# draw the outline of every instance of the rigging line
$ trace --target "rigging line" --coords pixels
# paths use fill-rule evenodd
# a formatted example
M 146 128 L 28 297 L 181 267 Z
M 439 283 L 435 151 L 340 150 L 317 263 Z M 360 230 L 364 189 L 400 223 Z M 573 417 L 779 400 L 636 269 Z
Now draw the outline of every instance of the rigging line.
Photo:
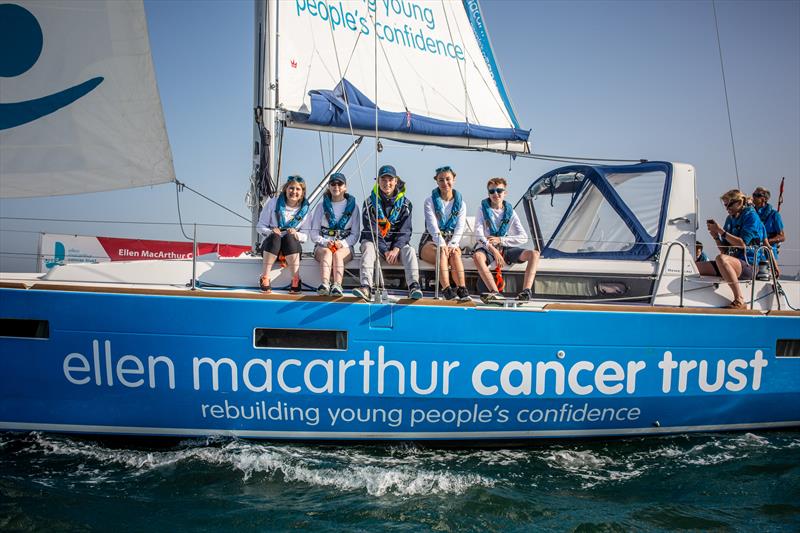
M 180 192 L 183 186 L 176 178 L 175 182 L 176 188 L 176 199 L 178 219 L 180 230 L 186 240 L 194 240 L 187 235 L 184 229 L 182 219 L 180 203 Z
M 390 62 L 384 46 L 381 43 L 380 48 L 386 61 L 386 65 L 390 73 L 403 106 L 406 112 L 409 112 L 409 110 L 398 81 Z M 374 53 L 375 63 L 375 68 L 374 73 L 376 88 L 377 86 L 377 18 L 373 19 L 375 36 L 374 40 L 376 44 Z M 376 101 L 376 118 L 377 116 L 377 87 L 376 89 L 375 95 Z M 368 15 L 372 20 L 372 15 Z
M 73 219 L 42 218 L 30 217 L 0 217 L 0 220 L 13 220 L 39 222 L 57 222 L 80 223 L 126 224 L 135 225 L 159 225 L 176 226 L 176 222 L 133 221 L 109 220 Z M 215 224 L 205 223 L 197 223 L 198 226 L 213 227 L 242 228 L 249 227 L 249 225 Z M 0 229 L 0 231 L 12 231 L 10 230 Z
M 233 210 L 218 202 L 194 189 L 184 183 L 179 181 L 180 180 L 175 179 L 176 185 L 189 190 L 200 196 L 210 202 L 225 210 L 249 223 L 251 222 L 249 218 L 247 218 Z
M 324 177 L 326 173 L 326 168 L 324 159 L 325 159 L 323 148 L 323 143 L 321 133 L 321 131 L 318 131 L 319 144 L 320 150 L 321 160 L 322 172 L 322 176 Z
M 716 34 L 723 84 L 728 122 L 732 148 L 733 158 L 735 169 L 737 185 L 737 189 L 741 190 L 740 179 L 734 139 L 727 87 L 721 44 L 716 7 L 716 0 L 712 0 L 712 6 L 713 10 Z
M 339 73 L 340 81 L 343 77 L 343 74 L 339 58 L 338 49 L 336 45 L 336 40 L 333 35 L 334 30 L 332 21 L 331 19 L 330 29 L 337 69 Z M 352 123 L 349 101 L 345 93 L 343 93 L 345 105 L 351 137 L 351 142 L 355 142 L 356 137 Z M 377 129 L 377 50 L 373 50 L 376 63 L 375 71 L 376 95 L 376 141 L 375 148 L 376 152 L 375 156 L 376 168 L 375 173 L 377 173 L 378 146 Z M 357 149 L 355 153 L 358 164 L 358 175 L 363 197 L 365 198 L 365 206 L 367 196 L 364 184 L 363 172 L 361 171 L 362 163 Z M 376 251 L 378 250 L 377 239 L 377 232 L 371 232 L 373 238 L 373 242 Z M 377 42 L 376 27 L 375 21 L 373 21 L 373 28 L 374 42 Z M 379 270 L 381 261 L 377 261 Z M 356 41 L 356 45 L 360 36 L 360 34 Z M 355 54 L 355 46 L 352 53 Z M 377 223 L 377 215 L 376 217 L 376 225 Z
M 462 72 L 461 65 L 457 63 L 457 68 L 462 81 L 462 85 L 464 89 L 465 105 L 464 111 L 465 115 L 465 122 L 469 124 L 468 110 L 472 109 L 474 115 L 475 113 L 469 97 L 465 73 Z M 449 19 L 445 5 L 443 0 L 442 1 L 442 7 L 451 43 L 454 41 Z

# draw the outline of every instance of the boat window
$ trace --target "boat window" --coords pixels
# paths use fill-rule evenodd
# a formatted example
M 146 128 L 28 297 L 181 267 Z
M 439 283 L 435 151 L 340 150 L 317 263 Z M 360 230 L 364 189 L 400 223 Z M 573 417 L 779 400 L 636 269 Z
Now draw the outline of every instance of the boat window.
M 636 243 L 636 239 L 633 233 L 595 185 L 591 183 L 587 183 L 579 194 L 574 206 L 564 220 L 557 234 L 553 236 L 548 247 L 566 253 L 605 252 L 620 252 L 630 250 Z
M 642 225 L 649 235 L 657 235 L 662 206 L 662 202 L 666 177 L 666 173 L 659 171 L 643 173 L 614 173 L 606 174 L 606 178 Z
M 0 318 L 0 337 L 30 338 L 41 339 L 49 339 L 49 322 L 45 320 L 19 319 L 11 318 Z
M 800 339 L 778 339 L 776 343 L 776 357 L 800 357 Z
M 347 331 L 298 329 L 266 328 L 255 328 L 254 333 L 254 344 L 256 348 L 336 350 L 346 350 L 348 338 Z

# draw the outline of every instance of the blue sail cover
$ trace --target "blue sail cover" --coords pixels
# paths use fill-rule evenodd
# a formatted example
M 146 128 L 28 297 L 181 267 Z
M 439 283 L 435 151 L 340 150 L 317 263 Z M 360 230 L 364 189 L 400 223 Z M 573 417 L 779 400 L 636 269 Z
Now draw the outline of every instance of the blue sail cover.
M 572 193 L 572 200 L 549 240 L 542 249 L 542 258 L 575 258 L 625 260 L 649 260 L 658 252 L 663 232 L 664 222 L 672 177 L 672 164 L 664 162 L 648 162 L 639 164 L 618 166 L 594 165 L 576 165 L 558 168 L 540 177 L 530 188 L 543 181 L 561 174 L 578 173 L 584 174 L 584 178 Z M 635 242 L 630 249 L 618 251 L 588 251 L 566 252 L 553 248 L 554 243 L 558 241 L 559 234 L 568 219 L 581 215 L 576 209 L 576 205 L 586 189 L 592 185 L 597 188 L 613 211 L 617 214 L 634 236 Z M 651 235 L 608 180 L 607 176 L 614 174 L 643 174 L 652 172 L 663 172 L 665 176 L 658 221 L 655 234 Z
M 376 105 L 352 84 L 344 78 L 333 90 L 313 90 L 308 93 L 311 99 L 311 112 L 307 114 L 298 112 L 292 113 L 292 120 L 324 127 L 359 130 L 374 130 L 376 125 Z M 505 141 L 517 141 L 526 142 L 531 131 L 518 128 L 499 128 L 476 125 L 465 122 L 454 122 L 436 119 L 408 112 L 393 112 L 377 109 L 377 118 L 378 130 L 382 132 L 400 132 L 410 134 L 443 137 L 461 137 Z

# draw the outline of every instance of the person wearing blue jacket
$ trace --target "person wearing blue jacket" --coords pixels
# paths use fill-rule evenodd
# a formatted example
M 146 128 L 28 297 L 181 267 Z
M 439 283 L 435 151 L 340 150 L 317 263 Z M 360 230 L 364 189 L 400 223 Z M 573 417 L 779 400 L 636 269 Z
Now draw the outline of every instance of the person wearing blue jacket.
M 419 271 L 416 251 L 410 244 L 412 233 L 412 205 L 406 195 L 405 183 L 398 177 L 395 167 L 391 165 L 384 165 L 379 169 L 377 181 L 370 196 L 365 200 L 362 209 L 360 287 L 353 291 L 354 295 L 364 300 L 371 299 L 375 265 L 378 255 L 392 265 L 399 263 L 403 264 L 410 298 L 416 300 L 423 296 L 419 282 Z
M 780 243 L 785 242 L 784 226 L 781 215 L 773 206 L 768 203 L 771 196 L 770 191 L 763 187 L 757 187 L 752 195 L 753 205 L 766 230 L 768 243 L 772 248 L 776 261 L 778 256 Z
M 735 298 L 727 307 L 733 309 L 746 309 L 744 299 L 738 280 L 751 279 L 753 275 L 753 268 L 763 256 L 763 251 L 756 254 L 756 250 L 766 239 L 766 231 L 754 208 L 747 204 L 747 196 L 737 189 L 733 189 L 722 195 L 721 200 L 728 213 L 723 228 L 714 220 L 707 220 L 708 230 L 721 252 L 714 260 L 696 263 L 701 275 L 720 275 L 729 285 Z

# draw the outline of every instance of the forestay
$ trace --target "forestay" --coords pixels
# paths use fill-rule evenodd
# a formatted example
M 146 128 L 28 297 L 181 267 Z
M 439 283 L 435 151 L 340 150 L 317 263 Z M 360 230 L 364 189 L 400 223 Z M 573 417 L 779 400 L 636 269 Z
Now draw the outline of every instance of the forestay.
M 173 164 L 153 68 L 142 0 L 64 0 L 46 1 L 13 0 L 0 6 L 3 31 L 11 31 L 14 45 L 0 60 L 0 197 L 48 196 L 91 192 L 158 184 L 174 180 Z
M 520 128 L 498 70 L 477 0 L 449 1 L 402 0 L 293 0 L 289 2 L 272 2 L 270 9 L 277 9 L 278 33 L 276 74 L 277 78 L 278 107 L 288 112 L 287 123 L 291 127 L 374 135 L 377 120 L 379 136 L 411 142 L 490 149 L 514 152 L 527 152 L 529 131 Z

